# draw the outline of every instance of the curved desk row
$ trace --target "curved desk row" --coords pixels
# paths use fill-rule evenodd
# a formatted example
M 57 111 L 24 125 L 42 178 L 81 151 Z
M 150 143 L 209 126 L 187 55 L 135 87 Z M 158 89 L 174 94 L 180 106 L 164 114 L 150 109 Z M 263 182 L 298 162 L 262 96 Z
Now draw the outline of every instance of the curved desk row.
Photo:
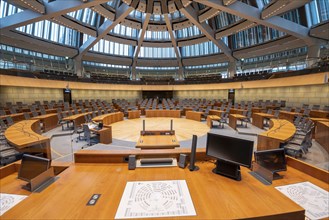
M 18 151 L 39 153 L 40 152 L 44 154 L 47 158 L 51 159 L 50 138 L 41 135 L 39 120 L 25 120 L 14 124 L 8 128 L 7 128 L 5 132 L 5 136 L 8 142 L 12 145 L 16 147 Z
M 111 113 L 98 116 L 93 118 L 92 120 L 96 122 L 101 122 L 105 125 L 109 125 L 116 122 L 121 121 L 123 121 L 124 117 L 124 114 L 121 112 L 114 112 L 116 113 Z
M 292 138 L 296 131 L 296 127 L 290 122 L 286 120 L 278 119 L 271 119 L 270 122 L 270 128 L 269 130 L 258 135 L 258 139 L 257 150 L 261 150 L 274 149 L 279 148 L 281 143 L 285 143 L 286 142 Z
M 181 111 L 179 110 L 145 110 L 145 113 L 146 117 L 163 117 L 180 118 L 181 116 Z

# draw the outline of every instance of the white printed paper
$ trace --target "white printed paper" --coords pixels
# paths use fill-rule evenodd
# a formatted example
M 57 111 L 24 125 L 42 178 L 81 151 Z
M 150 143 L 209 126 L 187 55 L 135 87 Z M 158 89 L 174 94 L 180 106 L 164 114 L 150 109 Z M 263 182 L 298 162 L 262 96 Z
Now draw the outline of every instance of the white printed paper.
M 28 196 L 26 196 L 11 194 L 0 193 L 0 216 L 1 216 L 10 209 L 26 198 Z
M 312 219 L 320 219 L 324 218 L 329 217 L 329 192 L 324 190 L 317 186 L 309 182 L 301 182 L 301 183 L 286 185 L 284 186 L 274 187 L 278 190 L 292 200 L 305 209 L 305 214 L 307 218 Z
M 196 215 L 192 200 L 185 180 L 174 180 L 170 181 L 153 181 L 131 182 L 127 182 L 121 201 L 116 214 L 115 219 L 143 218 L 160 217 L 183 216 L 192 216 Z

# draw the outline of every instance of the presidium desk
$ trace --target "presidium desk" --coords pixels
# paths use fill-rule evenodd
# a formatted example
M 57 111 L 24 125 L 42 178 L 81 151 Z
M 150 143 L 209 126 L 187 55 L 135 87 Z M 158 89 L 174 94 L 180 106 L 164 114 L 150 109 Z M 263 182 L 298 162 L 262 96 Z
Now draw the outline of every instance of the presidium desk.
M 157 168 L 138 168 L 134 170 L 128 170 L 128 164 L 123 162 L 113 163 L 101 163 L 117 151 L 100 151 L 84 150 L 75 154 L 90 154 L 89 163 L 81 163 L 81 157 L 75 157 L 76 164 L 71 164 L 68 168 L 58 175 L 58 179 L 40 193 L 31 193 L 20 188 L 27 183 L 17 178 L 17 163 L 1 168 L 1 183 L 0 192 L 5 193 L 28 195 L 28 197 L 3 215 L 0 219 L 114 219 L 122 195 L 127 181 L 186 180 L 188 187 L 196 212 L 196 216 L 175 217 L 175 219 L 244 219 L 248 218 L 267 219 L 299 219 L 304 220 L 304 209 L 279 192 L 273 187 L 289 184 L 308 181 L 324 189 L 329 189 L 327 183 L 289 166 L 287 171 L 281 173 L 284 177 L 268 186 L 264 185 L 248 173 L 249 169 L 241 167 L 242 181 L 237 181 L 212 173 L 212 169 L 216 166 L 211 162 L 204 160 L 197 163 L 201 170 L 190 172 L 188 168 L 182 169 L 177 167 Z M 172 154 L 178 156 L 187 149 L 160 150 L 161 154 Z M 94 206 L 87 206 L 86 204 L 93 194 L 102 194 Z M 132 150 L 118 153 L 125 157 L 132 154 L 143 154 L 144 150 Z M 147 150 L 145 154 L 158 154 L 153 150 Z M 197 150 L 199 154 L 202 149 L 204 154 L 205 148 Z M 312 174 L 317 173 L 312 170 Z M 325 177 L 328 178 L 328 172 Z

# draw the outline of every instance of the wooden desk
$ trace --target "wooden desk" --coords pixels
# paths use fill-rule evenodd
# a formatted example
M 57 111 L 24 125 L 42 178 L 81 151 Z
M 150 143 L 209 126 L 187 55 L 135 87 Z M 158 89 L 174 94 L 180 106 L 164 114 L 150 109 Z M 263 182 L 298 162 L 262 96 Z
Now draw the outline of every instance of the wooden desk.
M 179 110 L 145 110 L 145 116 L 148 117 L 163 117 L 180 118 L 181 116 L 181 111 Z
M 12 145 L 16 147 L 18 151 L 25 152 L 37 153 L 42 152 L 47 158 L 51 159 L 50 138 L 40 135 L 41 133 L 39 120 L 23 120 L 25 121 L 18 122 L 7 128 L 4 134 L 8 142 Z
M 140 118 L 141 112 L 140 110 L 135 110 L 133 111 L 128 111 L 128 119 L 131 119 Z
M 292 138 L 296 131 L 296 129 L 294 125 L 290 122 L 286 120 L 280 119 L 271 119 L 270 122 L 270 128 L 269 130 L 258 135 L 258 141 L 257 150 L 261 150 L 274 149 L 279 148 L 281 143 L 285 143 L 286 142 L 290 139 Z
M 314 123 L 314 128 L 312 130 L 312 138 L 315 138 L 315 134 L 318 121 L 319 122 L 329 122 L 329 119 L 325 118 L 316 118 L 310 117 L 312 118 L 308 118 L 311 119 Z
M 254 107 L 252 107 L 252 113 L 260 113 L 266 111 L 266 108 Z
M 77 114 L 63 118 L 62 120 L 65 121 L 72 121 L 74 125 L 74 131 L 76 131 L 78 127 L 79 126 L 84 123 L 85 123 L 85 118 L 84 116 L 88 114 L 91 114 L 89 113 L 79 113 L 81 114 Z
M 239 109 L 231 108 L 229 112 L 231 114 L 238 114 L 242 115 L 244 111 L 247 111 L 243 109 Z
M 98 138 L 100 139 L 99 142 L 103 144 L 108 144 L 112 143 L 112 127 L 110 126 L 105 126 L 107 127 L 103 127 L 101 130 L 91 129 L 89 130 L 97 134 L 99 134 L 100 137 Z
M 252 116 L 252 124 L 257 127 L 261 129 L 265 128 L 264 127 L 264 119 L 266 118 L 271 119 L 269 118 L 274 118 L 274 115 L 265 113 L 254 113 Z
M 40 115 L 39 116 L 32 118 L 40 120 L 41 123 L 43 123 L 43 132 L 46 132 L 57 127 L 58 123 L 58 117 L 56 113 L 50 113 L 52 114 Z
M 235 130 L 236 130 L 237 126 L 237 121 L 239 120 L 246 119 L 246 116 L 245 116 L 238 114 L 229 114 L 229 126 Z
M 210 109 L 209 111 L 209 115 L 214 115 L 221 116 L 221 114 L 225 111 L 219 110 Z
M 145 135 L 140 137 L 136 144 L 136 148 L 147 149 L 170 149 L 178 147 L 180 147 L 180 145 L 175 135 Z
M 124 115 L 122 112 L 114 112 L 116 113 L 103 114 L 105 115 L 98 116 L 93 118 L 92 120 L 96 122 L 101 122 L 105 125 L 109 125 L 116 122 L 121 121 L 123 121 Z
M 220 117 L 216 115 L 208 115 L 207 118 L 207 126 L 211 128 L 213 127 L 213 121 L 216 120 L 214 121 L 219 121 L 220 119 Z
M 60 177 L 41 193 L 22 192 L 21 187 L 24 183 L 16 178 L 17 171 L 1 179 L 1 185 L 0 189 L 2 193 L 13 193 L 29 195 L 26 199 L 4 214 L 0 219 L 114 219 L 118 207 L 127 181 L 139 181 L 186 180 L 197 216 L 166 218 L 170 219 L 241 219 L 251 218 L 264 219 L 304 219 L 304 209 L 289 199 L 273 187 L 300 182 L 309 181 L 326 190 L 328 189 L 328 184 L 303 173 L 289 166 L 287 172 L 283 172 L 284 178 L 273 182 L 271 186 L 265 186 L 249 174 L 249 169 L 241 167 L 242 181 L 237 181 L 212 173 L 214 164 L 208 162 L 197 163 L 201 170 L 192 173 L 187 169 L 181 169 L 177 167 L 157 168 L 148 168 L 129 170 L 127 163 L 105 164 L 73 164 L 57 176 Z M 94 192 L 102 195 L 94 206 L 85 206 Z
M 186 116 L 186 112 L 191 111 L 194 109 L 191 107 L 184 107 L 182 113 L 183 116 Z
M 310 112 L 310 116 L 312 117 L 323 118 L 329 118 L 329 111 L 317 110 L 311 110 Z
M 13 119 L 14 122 L 19 122 L 25 120 L 24 113 L 17 113 L 15 114 L 10 114 L 2 116 L 0 116 L 3 120 L 6 120 L 6 117 L 9 116 Z
M 280 111 L 279 113 L 279 117 L 280 119 L 284 119 L 290 121 L 290 122 L 294 122 L 295 117 L 299 115 L 300 115 L 300 113 L 292 112 L 284 111 Z
M 329 154 L 329 122 L 324 122 L 318 121 L 316 126 L 315 139 Z
M 197 121 L 201 121 L 201 120 L 203 113 L 204 112 L 197 112 L 191 111 L 187 111 L 186 114 L 186 119 L 194 120 Z

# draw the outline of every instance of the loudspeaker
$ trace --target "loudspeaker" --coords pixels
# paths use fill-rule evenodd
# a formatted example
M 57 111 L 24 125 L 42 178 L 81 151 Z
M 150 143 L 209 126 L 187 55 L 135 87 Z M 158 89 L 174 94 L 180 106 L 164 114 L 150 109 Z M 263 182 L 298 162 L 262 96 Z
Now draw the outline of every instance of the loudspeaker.
M 170 131 L 173 131 L 173 120 L 171 118 Z
M 131 170 L 135 170 L 136 168 L 136 155 L 129 155 L 128 165 L 128 169 Z
M 179 167 L 184 169 L 186 167 L 187 159 L 187 155 L 185 154 L 180 154 L 179 159 L 178 165 Z
M 191 171 L 195 171 L 199 170 L 199 167 L 195 166 L 196 149 L 197 145 L 197 136 L 195 135 L 193 135 L 192 141 L 191 152 L 190 157 L 190 161 L 189 170 Z
M 145 132 L 145 120 L 143 120 L 143 132 Z

